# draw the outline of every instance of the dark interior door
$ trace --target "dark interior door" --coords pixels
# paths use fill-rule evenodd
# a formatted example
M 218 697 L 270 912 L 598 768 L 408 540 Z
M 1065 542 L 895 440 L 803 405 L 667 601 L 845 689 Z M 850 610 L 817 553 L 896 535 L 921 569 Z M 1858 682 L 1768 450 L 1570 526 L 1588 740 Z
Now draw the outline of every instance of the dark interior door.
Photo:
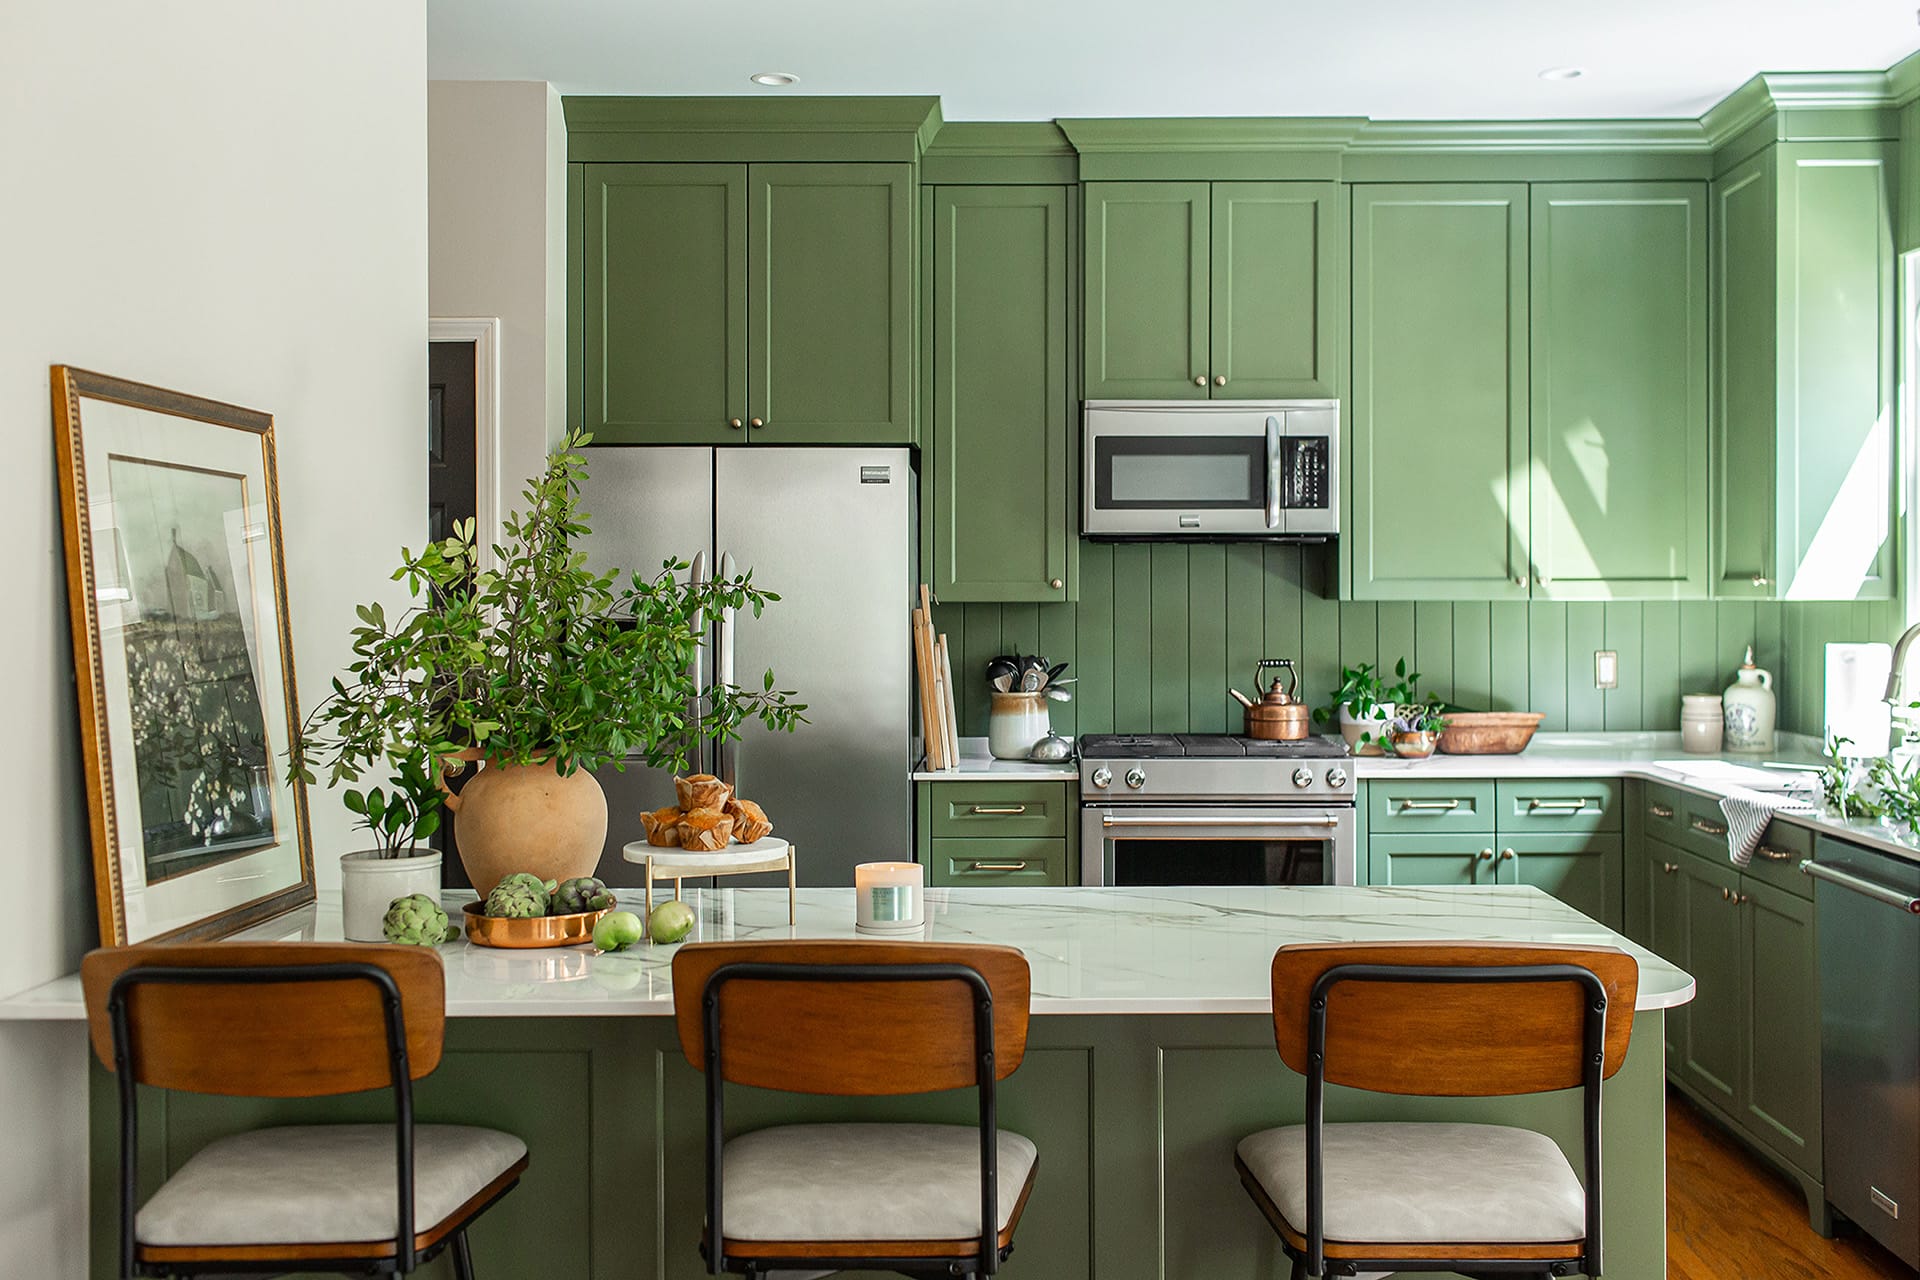
M 456 522 L 474 518 L 476 511 L 476 391 L 474 345 L 471 341 L 438 341 L 430 343 L 427 438 L 428 466 L 427 518 L 429 535 L 436 540 L 447 538 Z M 470 883 L 459 860 L 452 825 L 443 813 L 444 826 L 429 842 L 444 852 L 442 884 L 464 888 Z M 451 783 L 456 791 L 467 774 Z

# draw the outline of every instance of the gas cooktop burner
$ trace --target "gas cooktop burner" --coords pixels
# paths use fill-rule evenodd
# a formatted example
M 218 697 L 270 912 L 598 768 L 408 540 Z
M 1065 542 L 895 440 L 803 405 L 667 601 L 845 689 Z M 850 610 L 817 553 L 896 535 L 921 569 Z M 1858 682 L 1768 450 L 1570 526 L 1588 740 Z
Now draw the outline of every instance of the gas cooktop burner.
M 1088 734 L 1080 738 L 1079 753 L 1082 759 L 1158 759 L 1201 758 L 1216 759 L 1257 758 L 1306 759 L 1343 758 L 1348 754 L 1343 740 L 1328 736 L 1313 736 L 1296 740 L 1259 740 L 1235 735 L 1187 734 L 1160 734 L 1128 735 Z

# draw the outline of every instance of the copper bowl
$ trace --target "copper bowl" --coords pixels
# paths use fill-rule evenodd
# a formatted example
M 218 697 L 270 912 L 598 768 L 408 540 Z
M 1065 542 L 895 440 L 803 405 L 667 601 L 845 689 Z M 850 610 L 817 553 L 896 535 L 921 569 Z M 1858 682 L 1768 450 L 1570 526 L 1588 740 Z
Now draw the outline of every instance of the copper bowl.
M 483 915 L 484 904 L 475 900 L 463 906 L 465 937 L 475 945 L 511 949 L 549 948 L 573 946 L 591 943 L 594 926 L 611 908 L 588 912 L 528 918 L 496 918 Z
M 1442 753 L 1474 755 L 1517 754 L 1525 748 L 1544 717 L 1542 713 L 1448 712 L 1446 726 L 1440 733 L 1438 747 Z

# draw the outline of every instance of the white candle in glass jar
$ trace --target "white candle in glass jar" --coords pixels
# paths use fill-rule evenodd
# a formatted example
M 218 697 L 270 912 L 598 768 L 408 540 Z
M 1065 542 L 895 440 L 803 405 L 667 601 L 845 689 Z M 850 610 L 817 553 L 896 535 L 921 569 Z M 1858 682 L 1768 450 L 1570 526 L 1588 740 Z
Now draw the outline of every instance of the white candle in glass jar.
M 924 867 L 914 862 L 879 862 L 859 864 L 855 868 L 856 906 L 856 926 L 860 931 L 903 932 L 923 928 L 925 919 Z

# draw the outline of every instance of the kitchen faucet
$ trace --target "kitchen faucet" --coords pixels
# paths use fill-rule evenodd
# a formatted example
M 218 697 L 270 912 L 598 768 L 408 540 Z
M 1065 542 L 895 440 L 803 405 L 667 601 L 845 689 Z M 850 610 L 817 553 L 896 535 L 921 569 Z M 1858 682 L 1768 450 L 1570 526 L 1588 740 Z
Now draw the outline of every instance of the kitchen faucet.
M 1889 674 L 1883 698 L 1889 705 L 1896 702 L 1902 697 L 1904 681 L 1904 668 L 1909 650 L 1920 635 L 1920 622 L 1906 629 L 1896 642 L 1892 654 Z

